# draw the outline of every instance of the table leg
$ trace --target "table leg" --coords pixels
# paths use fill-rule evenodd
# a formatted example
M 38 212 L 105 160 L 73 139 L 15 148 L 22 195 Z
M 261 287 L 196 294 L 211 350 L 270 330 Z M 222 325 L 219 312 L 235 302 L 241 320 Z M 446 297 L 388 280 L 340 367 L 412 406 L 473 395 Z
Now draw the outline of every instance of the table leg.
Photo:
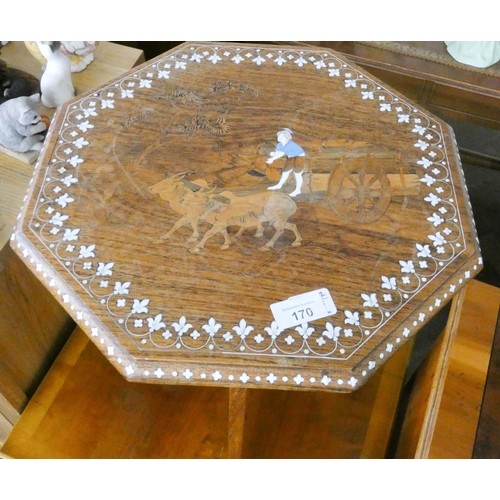
M 245 415 L 247 396 L 248 389 L 239 388 L 237 389 L 229 388 L 229 411 L 228 434 L 228 458 L 232 459 L 241 458 L 243 446 Z

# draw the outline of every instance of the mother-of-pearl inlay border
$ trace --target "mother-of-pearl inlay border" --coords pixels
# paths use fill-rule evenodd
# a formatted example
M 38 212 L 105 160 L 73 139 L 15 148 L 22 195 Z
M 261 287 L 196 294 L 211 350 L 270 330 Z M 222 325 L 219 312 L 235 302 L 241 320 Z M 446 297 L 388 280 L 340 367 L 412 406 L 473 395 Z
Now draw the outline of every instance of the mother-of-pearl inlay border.
M 91 337 L 104 354 L 121 368 L 122 374 L 128 378 L 143 379 L 161 382 L 189 383 L 195 381 L 202 383 L 214 383 L 229 386 L 233 383 L 257 386 L 291 386 L 309 389 L 323 389 L 331 387 L 339 390 L 346 386 L 353 389 L 362 384 L 369 374 L 391 357 L 403 340 L 415 334 L 421 328 L 422 316 L 450 300 L 452 296 L 469 282 L 482 266 L 481 257 L 450 284 L 448 288 L 435 296 L 434 304 L 413 312 L 411 327 L 403 327 L 389 342 L 385 342 L 377 353 L 374 352 L 361 363 L 355 374 L 346 379 L 329 375 L 326 369 L 319 370 L 316 376 L 307 375 L 308 379 L 299 371 L 276 367 L 271 371 L 263 369 L 253 371 L 248 370 L 215 366 L 211 369 L 193 366 L 185 361 L 164 363 L 158 362 L 144 369 L 145 362 L 135 360 L 108 333 L 103 325 L 97 322 L 95 317 L 82 302 L 77 300 L 67 285 L 56 277 L 51 277 L 55 274 L 49 265 L 40 263 L 40 258 L 37 252 L 21 242 L 15 242 L 16 238 L 14 234 L 11 239 L 24 259 L 33 267 L 41 280 L 45 282 L 55 295 L 61 297 L 63 304 L 80 326 L 90 332 Z
M 418 110 L 334 55 L 320 50 L 286 50 L 192 45 L 184 48 L 74 103 L 66 111 L 58 142 L 46 171 L 29 228 L 86 292 L 104 308 L 116 324 L 142 349 L 215 350 L 241 355 L 312 357 L 346 360 L 417 293 L 425 287 L 465 249 L 465 241 L 440 123 Z M 186 315 L 169 322 L 165 313 L 156 310 L 148 297 L 133 297 L 133 282 L 112 280 L 114 271 L 121 263 L 100 261 L 97 245 L 85 239 L 85 230 L 72 225 L 65 208 L 78 201 L 73 192 L 78 186 L 79 165 L 85 162 L 85 152 L 92 146 L 85 133 L 94 128 L 92 118 L 111 109 L 118 109 L 123 100 L 136 98 L 141 92 L 153 92 L 155 81 L 170 78 L 175 71 L 187 71 L 190 65 L 215 65 L 222 62 L 239 65 L 255 65 L 272 64 L 282 68 L 292 65 L 301 68 L 311 65 L 326 78 L 336 79 L 368 105 L 381 113 L 392 114 L 396 126 L 405 127 L 411 134 L 413 145 L 422 155 L 418 162 L 421 182 L 426 192 L 423 198 L 433 209 L 433 215 L 427 219 L 434 229 L 425 241 L 415 244 L 413 260 L 400 260 L 400 274 L 380 277 L 380 290 L 367 290 L 360 293 L 359 310 L 343 312 L 342 324 L 327 322 L 319 331 L 307 323 L 281 332 L 274 322 L 259 332 L 243 317 L 237 325 L 222 325 L 216 319 L 216 314 L 201 325 L 192 325 Z M 123 365 L 126 376 L 206 380 L 251 383 L 292 383 L 299 385 L 331 384 L 357 386 L 357 378 L 333 380 L 325 374 L 307 380 L 300 374 L 263 373 L 259 374 L 224 373 L 219 369 L 210 373 L 183 366 L 169 371 L 159 363 L 156 369 L 138 373 L 139 367 L 121 346 L 102 333 L 104 329 L 82 304 L 76 304 L 70 289 L 54 275 L 48 281 L 79 322 L 83 322 L 107 354 Z M 454 283 L 450 284 L 448 291 L 436 296 L 434 304 L 413 314 L 413 330 L 407 327 L 385 344 L 377 356 L 363 361 L 359 374 L 363 377 L 393 352 L 402 339 L 411 335 L 465 283 L 482 266 L 481 258 Z M 22 255 L 31 261 L 39 261 L 29 246 L 18 242 Z M 39 262 L 35 269 L 46 279 L 52 272 Z

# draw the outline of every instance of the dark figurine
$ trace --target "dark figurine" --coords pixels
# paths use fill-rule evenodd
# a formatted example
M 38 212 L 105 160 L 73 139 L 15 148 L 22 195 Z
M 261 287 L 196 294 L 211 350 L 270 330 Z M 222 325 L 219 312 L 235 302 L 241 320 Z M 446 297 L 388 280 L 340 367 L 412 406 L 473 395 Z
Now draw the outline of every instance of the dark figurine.
M 13 68 L 9 68 L 5 62 L 0 60 L 0 104 L 10 99 L 25 96 L 30 96 L 37 93 L 40 93 L 40 83 L 38 79 L 26 72 Z

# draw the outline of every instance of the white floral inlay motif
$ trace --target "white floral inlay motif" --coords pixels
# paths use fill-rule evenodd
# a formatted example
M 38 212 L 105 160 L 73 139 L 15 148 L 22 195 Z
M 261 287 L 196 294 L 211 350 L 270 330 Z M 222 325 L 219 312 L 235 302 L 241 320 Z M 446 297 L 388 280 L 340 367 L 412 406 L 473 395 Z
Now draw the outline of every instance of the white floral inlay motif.
M 330 55 L 314 51 L 309 54 L 295 51 L 222 50 L 212 47 L 206 49 L 193 47 L 190 53 L 179 53 L 170 61 L 143 69 L 134 82 L 128 77 L 114 87 L 107 87 L 91 99 L 82 100 L 74 122 L 67 116 L 69 132 L 61 149 L 68 156 L 61 158 L 56 170 L 62 175 L 71 167 L 70 171 L 53 190 L 52 204 L 43 209 L 51 217 L 40 225 L 39 235 L 45 224 L 50 224 L 51 241 L 78 242 L 83 244 L 64 246 L 71 258 L 66 258 L 68 272 L 74 272 L 76 260 L 81 259 L 78 269 L 86 271 L 85 284 L 98 277 L 108 278 L 99 282 L 99 288 L 108 293 L 95 298 L 101 304 L 111 304 L 110 297 L 115 296 L 115 305 L 127 311 L 116 313 L 125 331 L 134 340 L 151 342 L 156 335 L 173 341 L 170 345 L 188 349 L 226 349 L 225 344 L 231 344 L 232 353 L 272 354 L 285 356 L 303 354 L 344 359 L 368 338 L 413 296 L 456 255 L 456 248 L 464 248 L 458 221 L 451 224 L 457 213 L 455 197 L 444 194 L 450 191 L 448 165 L 439 149 L 443 147 L 443 139 L 430 118 L 394 97 L 390 92 L 376 85 Z M 137 93 L 153 90 L 157 79 L 170 79 L 175 72 L 187 71 L 192 64 L 217 64 L 224 60 L 237 65 L 253 64 L 257 66 L 272 64 L 282 67 L 312 68 L 329 78 L 342 77 L 339 81 L 348 91 L 356 92 L 360 100 L 372 105 L 384 113 L 393 113 L 395 123 L 415 134 L 411 145 L 425 153 L 415 164 L 426 171 L 420 177 L 423 188 L 427 190 L 424 199 L 433 209 L 426 218 L 437 231 L 428 235 L 429 241 L 417 243 L 413 259 L 405 258 L 399 261 L 401 276 L 381 276 L 382 294 L 374 290 L 366 290 L 360 295 L 359 310 L 343 311 L 347 328 L 327 322 L 322 330 L 305 324 L 283 334 L 274 322 L 260 332 L 248 323 L 251 318 L 242 318 L 237 325 L 222 325 L 211 316 L 201 325 L 192 325 L 185 316 L 170 322 L 165 311 L 157 311 L 149 298 L 132 296 L 129 300 L 118 296 L 133 294 L 133 281 L 113 281 L 114 262 L 99 261 L 99 250 L 93 242 L 86 240 L 81 228 L 75 228 L 64 210 L 78 199 L 71 191 L 79 184 L 78 168 L 85 162 L 85 152 L 92 142 L 88 135 L 94 128 L 91 118 L 119 107 L 120 99 L 133 99 Z M 270 384 L 276 383 L 277 377 L 272 373 L 262 377 Z M 189 346 L 184 340 L 185 336 L 198 342 L 196 347 Z M 342 344 L 343 339 L 358 339 L 348 348 Z M 330 384 L 331 379 L 325 375 L 317 379 L 324 385 Z M 222 374 L 216 370 L 211 376 L 213 380 L 220 380 Z M 153 373 L 159 378 L 166 374 L 158 367 Z M 359 382 L 353 377 L 345 383 L 353 387 Z M 384 350 L 390 354 L 394 347 L 392 343 L 387 343 Z M 40 205 L 48 202 L 46 193 L 38 199 Z M 425 321 L 426 315 L 420 312 L 417 317 L 419 322 Z M 405 338 L 412 333 L 407 327 L 402 333 Z M 369 361 L 366 368 L 373 369 L 375 361 Z M 449 291 L 454 294 L 457 285 L 451 284 Z M 442 301 L 438 297 L 434 307 L 440 307 Z M 294 349 L 285 351 L 282 344 Z M 115 350 L 108 348 L 109 356 Z M 470 279 L 470 272 L 463 277 Z

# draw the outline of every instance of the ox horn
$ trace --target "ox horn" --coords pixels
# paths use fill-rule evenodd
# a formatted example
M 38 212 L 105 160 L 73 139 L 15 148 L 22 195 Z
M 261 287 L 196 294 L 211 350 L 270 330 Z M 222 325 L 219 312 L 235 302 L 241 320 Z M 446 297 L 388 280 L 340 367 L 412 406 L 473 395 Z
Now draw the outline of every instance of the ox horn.
M 186 172 L 180 173 L 171 175 L 170 176 L 168 172 L 165 172 L 165 179 L 178 179 L 183 177 L 188 173 Z
M 176 174 L 175 174 L 171 177 L 174 178 L 182 178 L 186 176 L 188 172 L 187 171 L 182 173 Z

